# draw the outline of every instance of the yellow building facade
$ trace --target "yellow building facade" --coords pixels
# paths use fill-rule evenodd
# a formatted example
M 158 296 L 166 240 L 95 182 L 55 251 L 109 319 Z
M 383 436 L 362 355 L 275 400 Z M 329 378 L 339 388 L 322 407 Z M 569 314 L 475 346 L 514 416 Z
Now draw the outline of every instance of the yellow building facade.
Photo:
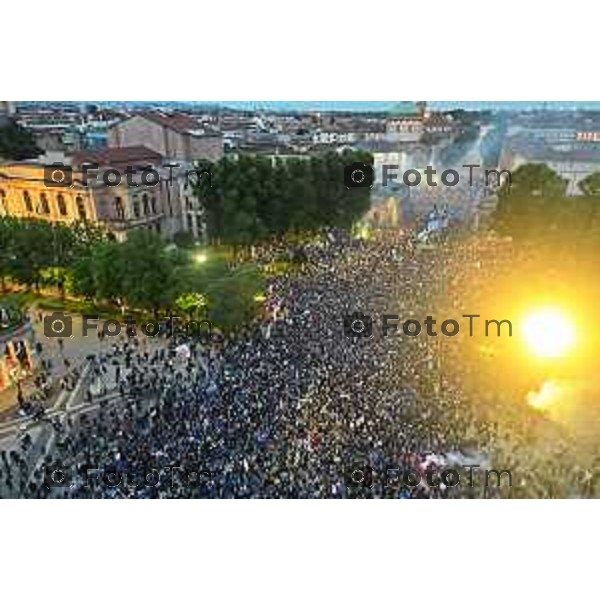
M 74 179 L 72 187 L 50 187 L 46 185 L 44 178 L 44 165 L 29 163 L 15 163 L 13 164 L 0 164 L 0 216 L 12 216 L 22 218 L 36 218 L 56 222 L 70 223 L 80 220 L 98 221 L 94 199 L 93 190 L 82 185 Z
M 26 161 L 0 164 L 0 216 L 11 216 L 19 218 L 32 218 L 67 224 L 79 221 L 95 222 L 104 225 L 119 240 L 125 239 L 129 231 L 136 229 L 151 229 L 169 238 L 181 228 L 184 175 L 181 169 L 173 174 L 173 170 L 162 166 L 162 156 L 144 147 L 132 147 L 80 152 L 65 158 L 66 164 L 49 161 L 45 165 L 40 161 Z M 155 183 L 149 182 L 142 177 L 143 170 L 152 169 L 156 175 Z M 137 173 L 131 181 L 120 174 L 127 173 L 128 167 L 136 167 Z M 109 171 L 120 176 L 115 183 L 103 176 Z

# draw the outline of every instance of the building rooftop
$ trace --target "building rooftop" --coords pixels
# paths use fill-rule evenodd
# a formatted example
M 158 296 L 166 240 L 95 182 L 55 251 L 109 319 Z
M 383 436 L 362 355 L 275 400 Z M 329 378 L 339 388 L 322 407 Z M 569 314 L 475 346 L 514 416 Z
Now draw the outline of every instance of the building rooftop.
M 550 144 L 538 139 L 523 135 L 517 135 L 508 139 L 506 143 L 506 148 L 509 152 L 523 156 L 525 159 L 548 162 L 562 162 L 566 161 L 577 162 L 600 163 L 600 144 L 580 142 L 581 143 L 574 142 Z
M 354 148 L 373 153 L 387 153 L 400 152 L 402 148 L 399 142 L 386 140 L 365 140 L 354 144 Z
M 141 116 L 162 126 L 171 129 L 180 133 L 188 133 L 198 129 L 199 125 L 198 121 L 192 117 L 182 113 L 168 114 L 157 112 L 145 111 L 137 114 L 137 116 Z
M 139 111 L 131 114 L 126 120 L 136 117 L 140 117 L 166 128 L 181 134 L 197 136 L 212 136 L 221 135 L 213 130 L 206 130 L 198 120 L 184 113 L 175 113 L 171 114 L 155 111 Z M 121 121 L 110 126 L 112 127 L 116 126 L 124 121 Z
M 80 165 L 86 163 L 93 163 L 105 166 L 125 166 L 134 165 L 138 163 L 143 163 L 160 164 L 163 160 L 163 156 L 159 153 L 144 146 L 121 147 L 109 147 L 96 150 L 84 150 L 71 153 L 67 155 L 72 165 Z

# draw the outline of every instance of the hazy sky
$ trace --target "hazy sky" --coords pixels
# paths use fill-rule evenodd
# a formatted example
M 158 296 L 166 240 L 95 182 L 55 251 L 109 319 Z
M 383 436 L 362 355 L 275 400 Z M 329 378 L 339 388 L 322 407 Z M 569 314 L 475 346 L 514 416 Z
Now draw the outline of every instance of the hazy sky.
M 289 110 L 329 110 L 386 111 L 401 103 L 397 101 L 316 101 L 312 102 L 306 101 L 230 101 L 214 102 L 210 101 L 205 104 L 216 103 L 235 108 L 255 108 Z M 431 106 L 440 109 L 461 108 L 477 110 L 481 109 L 504 110 L 526 110 L 546 108 L 552 110 L 592 109 L 600 110 L 600 101 L 554 101 L 550 102 L 538 101 L 433 101 L 427 103 Z

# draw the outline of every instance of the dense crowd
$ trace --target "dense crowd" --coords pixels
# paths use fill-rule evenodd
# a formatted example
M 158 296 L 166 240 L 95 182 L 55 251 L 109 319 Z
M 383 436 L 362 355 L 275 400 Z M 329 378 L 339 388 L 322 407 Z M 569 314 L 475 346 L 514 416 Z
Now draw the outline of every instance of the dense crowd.
M 54 442 L 42 460 L 33 464 L 25 458 L 32 442 L 26 439 L 19 449 L 0 455 L 0 480 L 15 496 L 97 498 L 109 497 L 216 497 L 221 498 L 278 497 L 308 498 L 349 497 L 484 497 L 562 494 L 548 490 L 544 479 L 528 472 L 522 454 L 528 443 L 526 408 L 507 411 L 498 408 L 499 394 L 491 391 L 483 402 L 460 380 L 469 368 L 458 338 L 383 334 L 380 323 L 384 312 L 422 321 L 435 312 L 457 307 L 453 289 L 466 283 L 458 281 L 460 265 L 471 258 L 472 246 L 441 241 L 435 249 L 419 250 L 411 236 L 390 230 L 367 240 L 354 240 L 338 232 L 303 249 L 304 267 L 270 281 L 268 318 L 236 335 L 209 341 L 175 335 L 151 344 L 142 338 L 104 339 L 100 353 L 89 357 L 90 380 L 111 383 L 85 391 L 88 409 L 53 423 Z M 561 463 L 552 463 L 544 472 L 570 479 L 569 493 L 584 495 L 591 484 L 588 472 L 566 473 Z M 349 331 L 347 317 L 359 312 L 373 321 L 370 336 Z M 511 488 L 506 477 L 496 485 L 485 485 L 483 469 L 511 470 Z M 474 478 L 468 465 L 479 465 Z

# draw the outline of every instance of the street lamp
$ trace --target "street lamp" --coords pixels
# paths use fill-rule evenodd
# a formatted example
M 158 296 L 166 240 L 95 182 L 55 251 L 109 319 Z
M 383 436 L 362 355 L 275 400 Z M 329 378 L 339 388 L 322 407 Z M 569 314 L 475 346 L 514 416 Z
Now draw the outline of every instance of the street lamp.
M 195 254 L 193 257 L 194 262 L 198 264 L 204 264 L 208 259 L 208 258 L 206 254 L 207 253 L 202 252 Z

